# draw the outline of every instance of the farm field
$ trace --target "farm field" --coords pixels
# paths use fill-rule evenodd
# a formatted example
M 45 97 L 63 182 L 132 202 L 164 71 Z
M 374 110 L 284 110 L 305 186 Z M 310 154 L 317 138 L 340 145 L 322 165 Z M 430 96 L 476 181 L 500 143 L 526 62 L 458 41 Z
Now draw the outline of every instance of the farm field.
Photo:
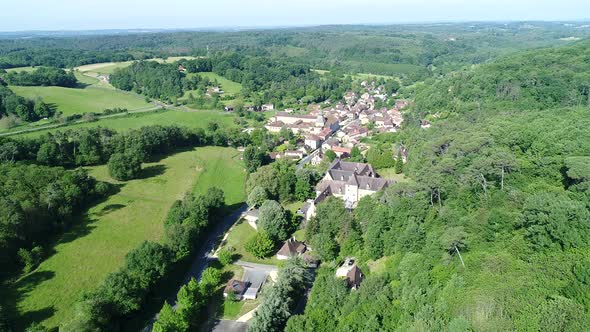
M 145 99 L 137 95 L 117 90 L 97 80 L 77 73 L 76 78 L 86 86 L 79 88 L 68 88 L 52 86 L 9 86 L 18 95 L 31 99 L 42 98 L 43 101 L 54 106 L 65 115 L 79 114 L 89 112 L 101 113 L 104 109 L 117 107 L 126 108 L 131 111 L 134 110 L 147 109 L 154 106 L 145 101 Z
M 132 114 L 102 119 L 97 121 L 75 124 L 63 127 L 55 128 L 16 135 L 19 137 L 36 137 L 51 132 L 87 127 L 99 127 L 109 128 L 119 131 L 125 131 L 151 125 L 173 125 L 184 126 L 194 128 L 205 128 L 209 122 L 216 122 L 221 126 L 233 126 L 234 115 L 212 110 L 204 110 L 185 112 L 186 111 L 164 110 Z
M 111 74 L 117 69 L 124 68 L 132 64 L 134 61 L 126 61 L 122 62 L 113 62 L 99 63 L 80 66 L 75 68 L 79 71 L 83 73 Z M 183 59 L 193 59 L 196 57 L 188 56 L 181 56 L 177 57 L 170 57 L 166 59 L 149 59 L 145 61 L 156 61 L 162 63 L 171 63 Z
M 54 249 L 55 253 L 46 260 L 33 272 L 15 283 L 13 290 L 18 309 L 24 317 L 23 325 L 33 321 L 42 321 L 47 328 L 56 327 L 74 314 L 74 304 L 82 292 L 97 287 L 107 274 L 116 270 L 120 267 L 127 252 L 146 240 L 159 241 L 163 234 L 163 220 L 174 200 L 182 198 L 184 194 L 192 188 L 197 193 L 205 191 L 217 179 L 216 185 L 225 191 L 227 204 L 235 204 L 244 200 L 243 187 L 245 172 L 238 157 L 239 153 L 235 149 L 216 147 L 202 147 L 173 155 L 158 162 L 143 165 L 146 173 L 144 178 L 123 183 L 110 180 L 106 166 L 90 167 L 90 173 L 98 179 L 121 184 L 120 192 L 90 208 L 84 218 L 83 223 L 64 235 Z M 230 181 L 218 181 L 221 173 Z

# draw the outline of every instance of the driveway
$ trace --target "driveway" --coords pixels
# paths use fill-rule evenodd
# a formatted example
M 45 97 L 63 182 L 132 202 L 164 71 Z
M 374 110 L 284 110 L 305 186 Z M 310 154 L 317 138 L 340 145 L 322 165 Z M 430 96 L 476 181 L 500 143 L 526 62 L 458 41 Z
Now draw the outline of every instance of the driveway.
M 247 329 L 248 325 L 245 323 L 232 320 L 220 320 L 216 322 L 211 331 L 214 332 L 245 332 Z

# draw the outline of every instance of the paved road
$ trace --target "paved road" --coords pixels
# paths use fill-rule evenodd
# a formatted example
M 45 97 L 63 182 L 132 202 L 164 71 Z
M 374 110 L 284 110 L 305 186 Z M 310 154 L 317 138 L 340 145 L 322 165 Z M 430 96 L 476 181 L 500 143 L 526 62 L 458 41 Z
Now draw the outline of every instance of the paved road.
M 218 241 L 236 221 L 238 221 L 243 213 L 247 210 L 247 205 L 245 204 L 236 210 L 223 218 L 221 222 L 216 225 L 209 233 L 206 239 L 204 239 L 201 246 L 196 252 L 192 263 L 185 277 L 183 284 L 177 289 L 179 290 L 183 285 L 187 283 L 193 278 L 199 280 L 203 271 L 207 267 L 209 262 L 212 258 L 210 256 L 213 252 Z M 145 332 L 151 331 L 153 324 L 157 319 L 157 314 L 143 330 Z M 176 308 L 176 290 L 167 301 L 170 303 L 174 303 L 174 308 Z

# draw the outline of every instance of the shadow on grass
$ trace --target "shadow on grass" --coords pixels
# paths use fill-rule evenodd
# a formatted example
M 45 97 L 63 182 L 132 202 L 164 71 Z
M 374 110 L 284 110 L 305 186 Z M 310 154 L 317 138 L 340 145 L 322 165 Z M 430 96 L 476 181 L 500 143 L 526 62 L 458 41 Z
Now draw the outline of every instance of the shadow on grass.
M 122 204 L 111 204 L 104 206 L 100 211 L 95 213 L 96 216 L 101 217 L 110 213 L 126 207 L 126 205 Z
M 146 179 L 158 176 L 164 174 L 167 168 L 166 165 L 158 164 L 160 165 L 155 165 L 147 167 L 143 169 L 142 170 L 141 175 L 137 178 L 140 179 Z
M 42 309 L 27 312 L 19 314 L 17 306 L 30 291 L 45 281 L 52 279 L 56 274 L 52 271 L 40 271 L 33 272 L 23 277 L 10 285 L 5 284 L 0 295 L 1 304 L 4 308 L 6 315 L 11 326 L 15 331 L 22 331 L 34 322 L 40 322 L 54 315 L 55 310 L 53 306 L 46 307 Z

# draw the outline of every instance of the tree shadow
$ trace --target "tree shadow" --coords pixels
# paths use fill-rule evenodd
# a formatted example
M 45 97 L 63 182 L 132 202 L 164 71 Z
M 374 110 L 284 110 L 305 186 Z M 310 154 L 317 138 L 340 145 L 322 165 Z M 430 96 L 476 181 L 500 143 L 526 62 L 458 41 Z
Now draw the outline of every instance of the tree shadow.
M 17 306 L 29 292 L 43 282 L 53 278 L 56 274 L 52 271 L 39 271 L 28 274 L 10 285 L 4 285 L 0 296 L 0 303 L 4 308 L 5 314 L 15 331 L 24 331 L 27 326 L 34 322 L 40 322 L 54 315 L 55 310 L 53 306 L 48 307 L 41 309 L 20 314 L 18 310 Z
M 73 87 L 70 88 L 77 89 L 84 89 L 92 85 L 90 84 L 89 84 L 78 81 L 76 85 Z
M 126 207 L 126 205 L 122 204 L 110 204 L 105 206 L 98 212 L 94 213 L 96 216 L 101 217 L 110 213 Z
M 141 175 L 137 178 L 140 179 L 146 179 L 158 176 L 164 174 L 167 168 L 166 165 L 160 164 L 156 165 L 155 165 L 147 167 L 143 169 L 142 170 Z

